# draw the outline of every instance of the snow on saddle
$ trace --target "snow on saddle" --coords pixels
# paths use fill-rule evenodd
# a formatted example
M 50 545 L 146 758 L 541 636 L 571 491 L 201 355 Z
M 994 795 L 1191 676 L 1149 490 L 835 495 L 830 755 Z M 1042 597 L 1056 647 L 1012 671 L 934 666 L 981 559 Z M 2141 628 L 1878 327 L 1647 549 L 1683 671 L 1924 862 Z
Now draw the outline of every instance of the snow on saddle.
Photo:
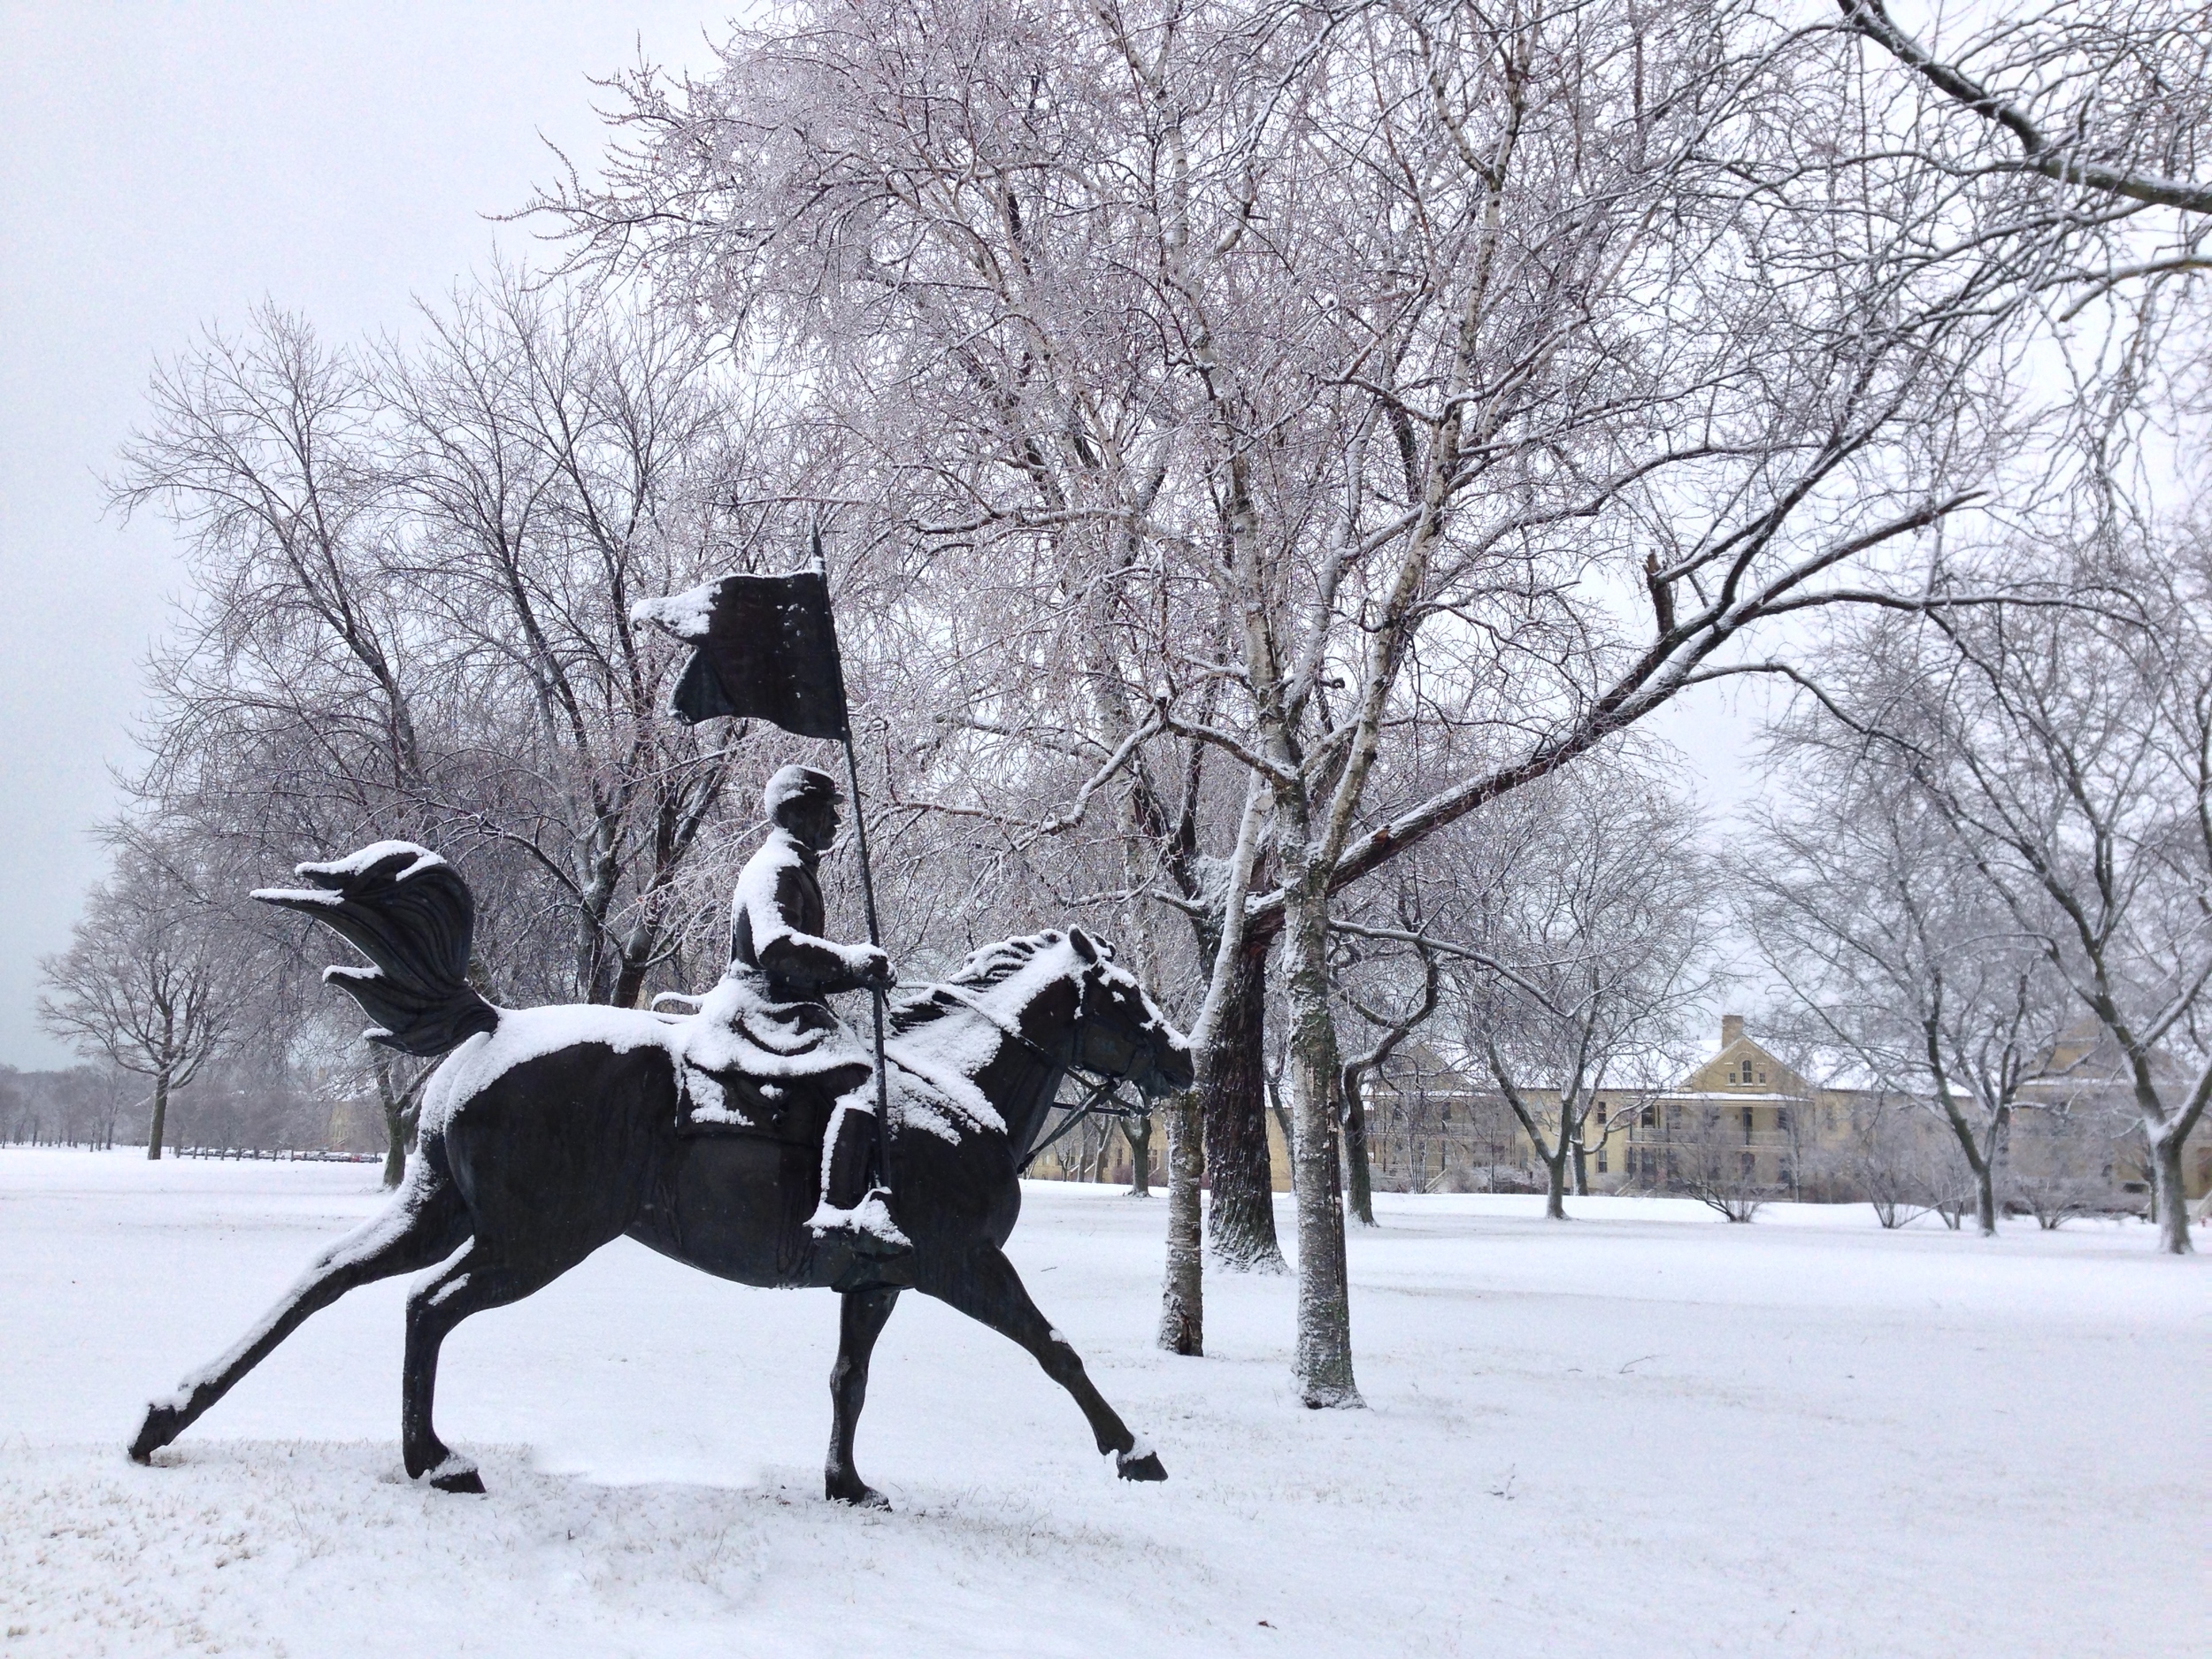
M 779 1003 L 769 999 L 758 972 L 737 966 L 700 1000 L 693 1015 L 666 1018 L 679 1081 L 678 1130 L 689 1134 L 752 1134 L 794 1141 L 818 1141 L 835 1102 L 851 1093 L 872 1094 L 872 1048 L 819 1003 Z M 965 996 L 952 997 L 943 987 L 923 987 L 895 1002 L 887 1048 L 889 1099 L 895 1123 L 956 1143 L 970 1133 L 1006 1133 L 999 1115 L 972 1080 L 1003 1039 L 1003 1028 Z
M 735 965 L 698 1003 L 695 1013 L 678 1021 L 679 1130 L 688 1133 L 756 1133 L 782 1139 L 817 1138 L 835 1100 L 868 1085 L 872 1076 L 872 1052 L 821 1003 L 772 1002 L 757 971 Z

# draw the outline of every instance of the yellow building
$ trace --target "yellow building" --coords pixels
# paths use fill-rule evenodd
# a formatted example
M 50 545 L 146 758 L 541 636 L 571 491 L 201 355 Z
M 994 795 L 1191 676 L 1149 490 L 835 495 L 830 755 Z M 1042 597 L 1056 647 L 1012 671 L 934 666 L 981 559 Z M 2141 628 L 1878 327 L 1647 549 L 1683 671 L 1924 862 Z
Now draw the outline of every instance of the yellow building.
M 1940 1170 L 1947 1160 L 1964 1164 L 1947 1128 L 1924 1102 L 1870 1091 L 1810 1083 L 1747 1034 L 1742 1016 L 1726 1015 L 1714 1056 L 1663 1090 L 1600 1090 L 1591 1107 L 1583 1185 L 1591 1192 L 1663 1191 L 1724 1184 L 1818 1202 L 1862 1197 L 1885 1171 Z M 1365 1101 L 1376 1184 L 1386 1190 L 1542 1190 L 1547 1174 L 1527 1134 L 1496 1089 L 1476 1084 L 1426 1050 L 1409 1046 L 1406 1064 L 1370 1086 Z M 2071 1181 L 2088 1205 L 2125 1205 L 2147 1187 L 2143 1149 L 2118 1058 L 2092 1033 L 2061 1043 L 2023 1091 L 2004 1156 L 2019 1179 Z M 2200 1130 L 2192 1141 L 2184 1168 L 2192 1200 L 2212 1189 L 2212 1132 Z M 1556 1131 L 1557 1090 L 1524 1090 L 1549 1140 Z
M 1719 1048 L 1709 1061 L 1663 1089 L 1601 1089 L 1594 1097 L 1585 1131 L 1584 1184 L 1590 1191 L 1655 1190 L 1722 1176 L 1770 1190 L 1798 1191 L 1805 1184 L 1809 1137 L 1846 1135 L 1862 1099 L 1855 1092 L 1816 1088 L 1747 1035 L 1740 1015 L 1723 1019 Z M 1415 1048 L 1390 1078 L 1373 1080 L 1365 1097 L 1371 1159 L 1379 1186 L 1394 1189 L 1536 1190 L 1545 1184 L 1545 1171 L 1528 1134 L 1497 1089 L 1472 1081 L 1425 1049 Z M 1549 1141 L 1556 1134 L 1559 1091 L 1534 1087 L 1522 1092 Z
M 1589 1113 L 1580 1188 L 1595 1193 L 1663 1192 L 1718 1186 L 1820 1202 L 1863 1198 L 1890 1172 L 1901 1179 L 1963 1163 L 1947 1128 L 1924 1103 L 1901 1095 L 1811 1084 L 1747 1033 L 1743 1016 L 1724 1016 L 1715 1054 L 1661 1090 L 1598 1090 Z M 1529 1136 L 1494 1086 L 1471 1079 L 1420 1043 L 1407 1043 L 1385 1077 L 1370 1077 L 1363 1099 L 1374 1185 L 1381 1191 L 1542 1191 L 1548 1176 Z M 2020 1179 L 2074 1183 L 2085 1207 L 2127 1204 L 2146 1189 L 2143 1152 L 2119 1066 L 2090 1036 L 2061 1044 L 2023 1093 L 2005 1157 Z M 1118 1125 L 1104 1120 L 1056 1144 L 1029 1171 L 1041 1178 L 1130 1183 L 1132 1153 Z M 2193 1140 L 2185 1170 L 2193 1200 L 2212 1187 L 2212 1132 L 2201 1131 Z M 1273 1188 L 1291 1187 L 1284 1114 L 1271 1109 L 1266 1124 Z M 1534 1087 L 1523 1092 L 1549 1141 L 1555 1132 L 1558 1091 Z M 1154 1185 L 1164 1180 L 1165 1133 L 1155 1128 L 1148 1159 Z

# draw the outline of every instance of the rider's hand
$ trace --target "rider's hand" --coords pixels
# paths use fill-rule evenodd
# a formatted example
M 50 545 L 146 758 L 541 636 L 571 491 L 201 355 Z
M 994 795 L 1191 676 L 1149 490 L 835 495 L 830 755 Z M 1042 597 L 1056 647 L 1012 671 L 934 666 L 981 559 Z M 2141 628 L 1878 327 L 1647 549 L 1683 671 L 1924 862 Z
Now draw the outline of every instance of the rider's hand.
M 896 985 L 896 974 L 887 954 L 875 947 L 856 947 L 853 951 L 855 976 L 862 988 L 887 990 Z

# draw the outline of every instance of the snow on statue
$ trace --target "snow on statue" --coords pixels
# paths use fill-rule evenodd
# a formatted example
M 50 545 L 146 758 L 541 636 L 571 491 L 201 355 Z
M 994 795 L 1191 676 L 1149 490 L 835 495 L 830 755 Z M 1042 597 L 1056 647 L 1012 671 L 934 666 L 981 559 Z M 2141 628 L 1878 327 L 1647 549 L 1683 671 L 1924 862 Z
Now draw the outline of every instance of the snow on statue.
M 749 1285 L 839 1289 L 843 1299 L 826 1491 L 833 1500 L 881 1505 L 854 1468 L 852 1445 L 873 1345 L 906 1283 L 1010 1337 L 1072 1395 L 1123 1479 L 1164 1479 L 1162 1464 L 1098 1394 L 1075 1353 L 1034 1306 L 1002 1248 L 1020 1211 L 1017 1171 L 1069 1071 L 1159 1094 L 1188 1087 L 1194 1073 L 1187 1045 L 1104 944 L 1076 927 L 1011 939 L 974 952 L 946 981 L 901 997 L 887 1023 L 885 1141 L 898 1167 L 898 1232 L 885 1215 L 863 1215 L 873 1233 L 843 1224 L 860 1200 L 864 1157 L 838 1153 L 869 1119 L 851 1085 L 872 1058 L 819 1002 L 826 991 L 887 983 L 891 970 L 879 951 L 824 941 L 810 855 L 835 829 L 834 803 L 810 780 L 780 772 L 770 791 L 778 828 L 748 868 L 737 896 L 733 969 L 691 1015 L 597 1006 L 499 1010 L 467 985 L 473 899 L 457 870 L 423 848 L 391 841 L 297 871 L 310 886 L 257 895 L 311 915 L 349 940 L 373 964 L 328 973 L 370 1013 L 374 1040 L 413 1055 L 447 1055 L 426 1094 L 418 1146 L 388 1210 L 317 1256 L 301 1279 L 224 1355 L 149 1407 L 129 1451 L 141 1463 L 174 1440 L 312 1313 L 360 1284 L 427 1268 L 407 1302 L 401 1422 L 405 1469 L 450 1492 L 483 1489 L 474 1465 L 438 1440 L 431 1418 L 439 1346 L 464 1317 L 529 1295 L 624 1234 L 693 1267 Z
M 774 827 L 741 872 L 732 905 L 732 962 L 724 979 L 704 1001 L 687 1080 L 710 1073 L 688 1089 L 691 1126 L 753 1125 L 778 1116 L 795 1087 L 810 1086 L 833 1101 L 823 1141 L 821 1202 L 810 1225 L 818 1233 L 843 1231 L 857 1252 L 894 1261 L 909 1252 L 909 1242 L 889 1217 L 887 1190 L 869 1184 L 869 1162 L 875 1145 L 872 1052 L 847 1029 L 824 999 L 835 992 L 890 987 L 896 979 L 887 956 L 875 946 L 845 946 L 823 938 L 826 911 L 818 878 L 818 857 L 835 840 L 841 795 L 833 779 L 815 768 L 794 764 L 779 770 L 767 783 L 763 805 Z M 764 1111 L 748 1111 L 729 1102 L 731 1093 L 749 1094 Z M 780 1079 L 748 1089 L 750 1076 Z

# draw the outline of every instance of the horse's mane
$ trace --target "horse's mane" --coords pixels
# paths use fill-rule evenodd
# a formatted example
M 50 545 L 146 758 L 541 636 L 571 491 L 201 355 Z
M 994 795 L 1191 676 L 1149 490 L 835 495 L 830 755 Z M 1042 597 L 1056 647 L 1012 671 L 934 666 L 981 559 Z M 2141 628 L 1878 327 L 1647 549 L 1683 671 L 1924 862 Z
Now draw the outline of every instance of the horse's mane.
M 1030 965 L 1045 950 L 1065 941 L 1066 934 L 1057 930 L 1046 930 L 1036 933 L 1015 936 L 972 950 L 940 983 L 966 990 L 981 990 L 1000 985 Z M 934 985 L 923 987 L 894 1002 L 889 1015 L 893 1031 L 902 1033 L 926 1025 L 962 1005 L 958 999 L 940 996 Z

